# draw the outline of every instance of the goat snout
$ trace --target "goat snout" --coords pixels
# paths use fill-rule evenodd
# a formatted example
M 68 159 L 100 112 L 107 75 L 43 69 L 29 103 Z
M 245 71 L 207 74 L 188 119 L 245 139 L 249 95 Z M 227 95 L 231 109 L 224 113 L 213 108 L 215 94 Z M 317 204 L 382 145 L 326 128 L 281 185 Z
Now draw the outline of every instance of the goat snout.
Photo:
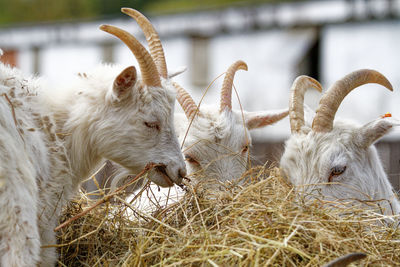
M 184 177 L 187 175 L 186 168 L 183 164 L 183 166 L 178 165 L 177 167 L 176 164 L 171 164 L 171 163 L 167 165 L 166 171 L 170 179 L 176 184 L 181 184 Z
M 180 179 L 188 178 L 186 177 L 187 173 L 186 168 L 180 168 L 178 172 L 178 175 Z
M 168 166 L 161 164 L 157 166 L 156 165 L 155 169 L 158 176 L 161 176 L 158 178 L 161 178 L 159 182 L 155 181 L 154 182 L 163 187 L 169 187 L 173 186 L 174 183 L 168 174 L 166 168 Z
M 186 175 L 186 168 L 184 167 L 177 167 L 172 164 L 159 164 L 154 170 L 150 177 L 153 182 L 162 187 L 170 187 L 174 185 L 174 183 L 179 185 L 180 184 L 181 184 L 183 179 Z

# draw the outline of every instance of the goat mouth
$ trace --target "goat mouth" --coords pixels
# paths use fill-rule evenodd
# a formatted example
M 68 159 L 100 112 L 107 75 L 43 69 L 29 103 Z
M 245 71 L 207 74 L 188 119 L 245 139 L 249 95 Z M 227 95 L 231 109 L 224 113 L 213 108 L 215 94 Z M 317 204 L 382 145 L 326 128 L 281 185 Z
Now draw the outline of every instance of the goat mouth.
M 174 184 L 174 183 L 168 175 L 166 171 L 166 166 L 164 165 L 159 165 L 155 167 L 155 170 L 162 175 L 162 176 L 165 180 L 169 186 L 173 186 Z

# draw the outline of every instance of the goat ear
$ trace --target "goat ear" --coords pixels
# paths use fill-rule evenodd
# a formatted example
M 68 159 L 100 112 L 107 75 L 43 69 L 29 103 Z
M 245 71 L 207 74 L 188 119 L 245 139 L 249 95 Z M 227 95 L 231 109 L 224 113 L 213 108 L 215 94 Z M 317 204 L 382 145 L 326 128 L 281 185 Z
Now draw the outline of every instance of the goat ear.
M 263 127 L 274 123 L 282 119 L 288 115 L 288 109 L 283 109 L 285 110 L 268 111 L 256 112 L 245 112 L 244 115 L 245 119 L 246 127 L 251 130 L 252 129 Z
M 360 132 L 358 132 L 357 136 L 359 143 L 359 145 L 365 148 L 369 147 L 371 145 L 388 133 L 389 133 L 393 126 L 398 126 L 400 125 L 400 121 L 391 117 L 382 117 L 384 118 L 379 118 L 371 122 L 366 124 L 360 128 Z
M 126 98 L 127 97 L 132 93 L 132 89 L 136 82 L 137 78 L 137 74 L 136 69 L 134 66 L 130 66 L 125 69 L 118 75 L 114 81 L 113 86 L 113 94 L 118 101 L 119 101 Z

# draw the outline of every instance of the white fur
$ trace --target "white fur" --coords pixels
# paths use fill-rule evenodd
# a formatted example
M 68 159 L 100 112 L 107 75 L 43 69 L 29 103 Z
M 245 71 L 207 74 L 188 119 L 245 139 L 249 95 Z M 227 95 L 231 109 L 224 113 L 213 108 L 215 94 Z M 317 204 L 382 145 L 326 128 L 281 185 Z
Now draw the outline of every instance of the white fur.
M 175 114 L 175 125 L 180 143 L 183 143 L 182 151 L 185 156 L 187 169 L 190 174 L 201 170 L 207 179 L 215 179 L 220 181 L 233 180 L 239 178 L 246 170 L 248 166 L 249 154 L 250 147 L 252 143 L 250 130 L 266 126 L 274 123 L 285 117 L 288 113 L 287 109 L 271 111 L 250 112 L 238 110 L 232 110 L 226 109 L 221 113 L 216 106 L 200 106 L 200 116 L 196 116 L 191 124 L 183 114 Z
M 251 142 L 250 130 L 266 126 L 271 124 L 285 117 L 288 113 L 287 109 L 270 111 L 253 112 L 249 112 L 237 110 L 220 112 L 216 106 L 201 105 L 200 110 L 201 116 L 196 115 L 195 119 L 190 123 L 184 113 L 175 114 L 175 127 L 180 144 L 183 144 L 182 151 L 186 159 L 186 165 L 189 175 L 201 171 L 202 173 L 201 177 L 206 177 L 213 180 L 222 181 L 233 180 L 239 178 L 246 170 L 249 157 L 249 149 Z M 108 168 L 103 172 L 96 176 L 99 184 L 109 187 L 113 190 L 119 185 L 125 183 L 129 172 L 114 164 L 114 167 Z M 130 190 L 138 188 L 141 184 L 140 183 Z M 103 180 L 108 179 L 108 183 Z
M 251 144 L 251 138 L 249 130 L 242 118 L 240 111 L 231 111 L 226 110 L 220 114 L 218 107 L 206 106 L 200 108 L 202 116 L 196 116 L 191 125 L 189 127 L 189 122 L 184 114 L 175 114 L 175 125 L 180 143 L 183 144 L 182 151 L 185 156 L 188 173 L 193 173 L 201 170 L 203 173 L 202 177 L 212 178 L 222 181 L 235 179 L 240 177 L 247 167 L 249 152 L 248 148 Z M 186 139 L 185 137 L 188 127 L 189 129 Z M 194 159 L 197 162 L 191 162 L 190 159 Z
M 46 85 L 41 79 L 23 76 L 19 71 L 6 66 L 0 63 L 0 206 L 0 266 L 54 266 L 57 258 L 55 249 L 40 247 L 56 243 L 54 231 L 62 206 L 75 194 L 80 184 L 94 169 L 102 158 L 113 160 L 133 172 L 137 172 L 149 162 L 166 164 L 166 172 L 173 182 L 179 183 L 186 173 L 185 167 L 173 126 L 173 111 L 175 99 L 174 89 L 168 80 L 162 80 L 163 88 L 142 88 L 140 79 L 121 96 L 115 94 L 114 80 L 123 69 L 115 66 L 101 66 L 97 69 L 80 77 L 76 76 L 66 85 L 59 87 Z M 155 172 L 150 178 L 162 186 L 169 185 L 161 174 Z M 144 122 L 157 122 L 161 129 L 148 128 Z
M 308 199 L 320 198 L 333 201 L 348 201 L 354 204 L 360 201 L 371 200 L 377 201 L 382 209 L 382 213 L 387 215 L 398 214 L 400 210 L 400 203 L 385 173 L 378 155 L 373 143 L 389 131 L 397 122 L 390 118 L 380 118 L 363 126 L 359 126 L 353 123 L 339 120 L 335 122 L 333 130 L 327 133 L 314 133 L 309 126 L 304 126 L 301 133 L 292 135 L 286 142 L 286 147 L 280 162 L 282 168 L 286 176 L 299 192 Z M 332 177 L 332 183 L 327 183 L 333 167 L 347 167 L 343 173 Z

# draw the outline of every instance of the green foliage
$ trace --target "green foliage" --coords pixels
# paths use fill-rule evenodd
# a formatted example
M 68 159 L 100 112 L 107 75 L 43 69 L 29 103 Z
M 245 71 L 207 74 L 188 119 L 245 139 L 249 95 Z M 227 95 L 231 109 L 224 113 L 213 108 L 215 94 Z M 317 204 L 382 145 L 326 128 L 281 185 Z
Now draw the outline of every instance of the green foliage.
M 152 2 L 148 0 L 93 0 L 0 0 L 0 25 L 19 23 L 62 21 L 74 19 L 90 19 L 113 15 L 121 15 L 120 8 L 126 6 L 135 8 L 139 10 L 143 8 L 145 2 Z
M 102 17 L 119 16 L 123 16 L 120 12 L 120 7 L 131 7 L 145 12 L 158 13 L 170 13 L 190 11 L 244 4 L 255 4 L 263 2 L 276 2 L 280 0 L 185 0 L 0 0 L 0 26 L 3 25 L 39 22 L 49 22 L 82 19 L 94 19 Z
M 183 12 L 216 8 L 220 8 L 228 6 L 247 5 L 262 3 L 271 2 L 284 2 L 281 0 L 200 0 L 202 1 L 196 0 L 153 0 L 146 4 L 146 10 L 156 13 L 170 13 Z
M 94 4 L 97 8 L 97 14 L 100 16 L 114 15 L 115 16 L 122 16 L 120 11 L 122 7 L 129 7 L 134 8 L 138 10 L 142 10 L 146 3 L 152 2 L 155 0 L 91 0 L 89 1 L 94 2 Z

